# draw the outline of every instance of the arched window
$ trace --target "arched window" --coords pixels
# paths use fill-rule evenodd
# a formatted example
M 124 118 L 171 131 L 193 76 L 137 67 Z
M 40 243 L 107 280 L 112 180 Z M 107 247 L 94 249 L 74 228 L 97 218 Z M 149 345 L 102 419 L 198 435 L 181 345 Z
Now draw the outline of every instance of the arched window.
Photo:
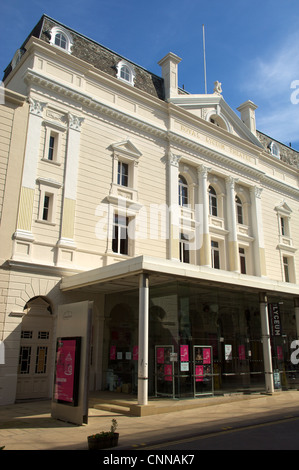
M 123 60 L 121 60 L 117 65 L 117 78 L 118 78 L 128 83 L 133 86 L 134 86 L 135 74 L 133 66 L 129 63 Z
M 209 186 L 209 214 L 213 216 L 217 216 L 218 215 L 217 202 L 217 195 L 215 189 L 211 186 Z
M 280 150 L 278 144 L 274 143 L 276 142 L 271 142 L 269 146 L 271 154 L 275 157 L 279 159 L 280 157 Z
M 121 68 L 120 73 L 120 77 L 125 80 L 128 81 L 130 81 L 130 72 L 129 68 L 125 65 L 124 64 Z
M 179 179 L 178 191 L 179 201 L 179 205 L 182 206 L 187 206 L 188 204 L 188 185 L 186 179 L 182 176 L 180 174 Z
M 55 39 L 54 41 L 55 45 L 62 48 L 62 49 L 66 49 L 67 45 L 67 40 L 65 36 L 61 33 L 60 32 L 55 35 Z
M 71 34 L 63 28 L 59 26 L 54 26 L 51 30 L 51 35 L 50 44 L 62 49 L 67 52 L 71 54 L 71 49 L 73 44 Z
M 236 207 L 236 211 L 237 223 L 239 224 L 243 224 L 243 208 L 242 203 L 239 197 L 237 195 L 235 198 Z

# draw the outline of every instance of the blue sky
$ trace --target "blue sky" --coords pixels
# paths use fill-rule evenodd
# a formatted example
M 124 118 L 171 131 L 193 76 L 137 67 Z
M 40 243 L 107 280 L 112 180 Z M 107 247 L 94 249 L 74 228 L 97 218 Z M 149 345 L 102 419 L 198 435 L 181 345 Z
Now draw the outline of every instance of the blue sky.
M 0 17 L 0 38 L 2 46 L 0 52 L 0 66 L 3 71 L 21 44 L 44 13 L 111 49 L 156 74 L 162 75 L 157 62 L 170 51 L 183 59 L 179 65 L 179 84 L 192 93 L 204 93 L 203 36 L 202 25 L 205 25 L 207 84 L 208 93 L 212 93 L 214 80 L 222 82 L 223 98 L 234 111 L 240 104 L 250 98 L 258 107 L 256 113 L 258 129 L 287 145 L 291 142 L 293 148 L 299 150 L 299 68 L 299 0 L 183 0 L 152 0 L 148 2 L 133 0 L 58 0 L 45 1 L 29 0 L 12 0 L 2 3 Z

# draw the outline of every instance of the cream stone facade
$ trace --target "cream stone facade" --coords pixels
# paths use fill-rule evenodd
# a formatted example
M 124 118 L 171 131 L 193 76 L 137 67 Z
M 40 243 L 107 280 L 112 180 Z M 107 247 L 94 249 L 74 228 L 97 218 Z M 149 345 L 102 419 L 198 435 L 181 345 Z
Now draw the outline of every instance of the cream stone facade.
M 89 390 L 107 389 L 137 393 L 140 404 L 145 406 L 150 395 L 181 397 L 260 389 L 273 392 L 276 387 L 289 388 L 298 382 L 296 364 L 291 361 L 292 345 L 297 338 L 299 280 L 299 192 L 298 153 L 289 148 L 288 160 L 273 150 L 281 145 L 256 130 L 254 102 L 247 101 L 238 108 L 239 116 L 226 104 L 218 83 L 213 94 L 189 94 L 178 87 L 178 65 L 181 59 L 171 52 L 160 61 L 162 77 L 158 77 L 44 15 L 5 71 L 4 82 L 9 104 L 0 105 L 2 136 L 7 128 L 8 144 L 1 140 L 4 173 L 1 182 L 1 239 L 2 283 L 1 308 L 2 342 L 5 346 L 5 363 L 0 365 L 0 403 L 5 404 L 20 399 L 52 397 L 55 366 L 56 330 L 59 306 L 87 300 L 93 302 L 92 355 L 89 376 Z M 270 332 L 272 318 L 268 315 L 273 305 L 279 305 L 280 335 Z M 195 358 L 198 347 L 205 352 L 206 361 Z M 15 120 L 5 129 L 7 114 Z M 171 361 L 165 354 L 171 350 Z M 161 378 L 160 365 L 165 367 Z M 163 361 L 158 358 L 163 349 Z

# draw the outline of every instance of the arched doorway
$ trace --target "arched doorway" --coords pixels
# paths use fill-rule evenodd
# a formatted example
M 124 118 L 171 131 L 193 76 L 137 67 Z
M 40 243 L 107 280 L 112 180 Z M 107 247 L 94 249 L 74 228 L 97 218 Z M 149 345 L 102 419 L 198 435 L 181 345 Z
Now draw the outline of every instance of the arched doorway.
M 50 387 L 51 383 L 52 371 L 53 320 L 51 307 L 49 303 L 45 298 L 39 296 L 30 300 L 24 308 L 25 314 L 22 321 L 18 367 L 18 374 L 16 400 L 26 399 L 49 398 L 51 392 Z

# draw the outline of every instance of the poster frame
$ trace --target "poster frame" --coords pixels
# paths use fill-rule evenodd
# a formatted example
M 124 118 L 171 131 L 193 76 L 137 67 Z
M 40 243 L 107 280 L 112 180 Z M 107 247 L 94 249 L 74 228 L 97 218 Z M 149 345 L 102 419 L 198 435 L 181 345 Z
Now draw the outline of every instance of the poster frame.
M 194 393 L 194 397 L 198 396 L 209 395 L 214 395 L 213 364 L 213 347 L 209 345 L 193 345 L 193 373 Z M 212 377 L 211 378 L 211 391 L 196 392 L 196 368 L 198 365 L 196 359 L 196 349 L 199 349 L 197 348 L 204 349 L 209 349 L 210 351 L 210 363 L 209 361 L 210 369 L 210 373 L 206 374 L 203 373 L 203 377 L 208 376 Z M 204 371 L 204 364 L 205 366 L 204 359 L 201 361 L 204 363 L 199 365 L 202 365 Z
M 175 393 L 174 374 L 174 363 L 169 361 L 169 364 L 172 364 L 172 373 L 171 377 L 172 385 L 172 393 L 167 393 L 159 392 L 158 389 L 158 372 L 157 363 L 158 365 L 157 358 L 157 350 L 160 348 L 169 349 L 171 354 L 173 354 L 174 350 L 174 346 L 172 345 L 155 345 L 155 396 L 169 396 L 173 398 L 175 397 Z
M 62 337 L 57 337 L 56 344 L 55 372 L 54 378 L 53 401 L 56 403 L 63 404 L 69 406 L 77 407 L 79 399 L 79 382 L 80 376 L 81 354 L 81 336 L 74 336 L 68 337 L 64 336 Z M 72 396 L 72 400 L 65 400 L 56 397 L 57 373 L 57 356 L 58 352 L 59 344 L 68 341 L 75 341 L 75 351 L 74 370 L 73 377 Z

